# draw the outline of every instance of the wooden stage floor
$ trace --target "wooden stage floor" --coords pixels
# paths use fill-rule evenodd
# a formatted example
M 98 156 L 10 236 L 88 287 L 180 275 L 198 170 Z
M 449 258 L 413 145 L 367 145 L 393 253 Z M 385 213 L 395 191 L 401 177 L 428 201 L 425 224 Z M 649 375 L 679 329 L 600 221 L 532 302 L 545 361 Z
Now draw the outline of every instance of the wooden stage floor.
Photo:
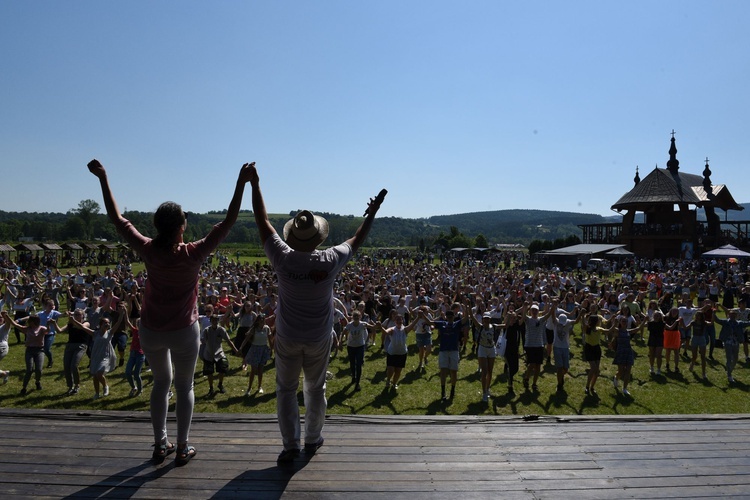
M 281 448 L 276 416 L 243 414 L 195 414 L 190 440 L 199 453 L 186 467 L 174 467 L 173 455 L 158 468 L 150 464 L 151 446 L 149 415 L 145 413 L 0 409 L 0 498 L 119 498 L 190 499 L 194 498 L 305 499 L 320 498 L 455 499 L 492 498 L 553 499 L 668 498 L 750 498 L 750 417 L 743 415 L 616 417 L 541 417 L 537 419 L 502 417 L 329 416 L 324 430 L 326 444 L 310 461 L 302 458 L 291 467 L 277 467 L 275 460 Z M 170 434 L 174 434 L 174 422 L 170 420 Z

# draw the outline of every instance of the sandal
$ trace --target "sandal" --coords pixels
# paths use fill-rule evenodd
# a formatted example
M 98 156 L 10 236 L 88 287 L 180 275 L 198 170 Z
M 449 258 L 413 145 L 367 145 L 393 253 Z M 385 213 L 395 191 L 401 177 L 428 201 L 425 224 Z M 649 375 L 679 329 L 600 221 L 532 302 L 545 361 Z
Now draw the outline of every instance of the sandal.
M 162 463 L 165 459 L 165 458 L 176 450 L 175 444 L 167 442 L 162 443 L 154 445 L 154 450 L 152 455 L 152 459 L 154 463 Z
M 175 464 L 178 466 L 184 466 L 197 454 L 196 449 L 192 446 L 186 446 L 186 447 L 178 451 L 177 455 L 175 459 Z

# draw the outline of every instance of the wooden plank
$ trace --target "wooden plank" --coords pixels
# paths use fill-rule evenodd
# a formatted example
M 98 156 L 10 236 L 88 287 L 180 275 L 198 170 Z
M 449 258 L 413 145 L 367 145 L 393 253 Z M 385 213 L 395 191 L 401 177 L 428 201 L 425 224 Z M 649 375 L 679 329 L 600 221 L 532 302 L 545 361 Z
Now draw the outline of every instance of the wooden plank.
M 416 498 L 486 498 L 500 494 L 504 498 L 691 498 L 725 496 L 747 497 L 750 492 L 750 433 L 746 416 L 716 416 L 541 419 L 533 423 L 518 419 L 464 416 L 328 417 L 326 425 L 326 446 L 310 462 L 300 461 L 288 468 L 276 467 L 275 458 L 281 447 L 275 416 L 198 414 L 192 423 L 191 440 L 200 453 L 188 467 L 175 468 L 171 458 L 157 469 L 148 462 L 151 451 L 149 415 L 136 412 L 76 412 L 56 410 L 0 411 L 0 490 L 5 498 L 58 498 L 65 496 L 100 498 L 281 498 L 389 498 L 403 494 Z M 169 421 L 170 434 L 174 436 L 174 421 Z

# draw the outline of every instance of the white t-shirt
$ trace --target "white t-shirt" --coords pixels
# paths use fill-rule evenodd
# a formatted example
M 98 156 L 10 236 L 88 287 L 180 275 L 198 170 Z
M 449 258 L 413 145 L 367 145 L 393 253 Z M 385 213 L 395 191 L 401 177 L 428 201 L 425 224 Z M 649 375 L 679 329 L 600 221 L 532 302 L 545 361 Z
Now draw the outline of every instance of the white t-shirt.
M 678 308 L 679 313 L 679 317 L 683 319 L 683 324 L 685 325 L 689 324 L 692 320 L 697 310 L 697 309 L 691 307 L 689 308 L 685 306 L 682 306 Z
M 336 278 L 353 254 L 353 249 L 349 244 L 345 243 L 323 250 L 316 250 L 312 252 L 301 252 L 291 249 L 278 234 L 274 234 L 266 240 L 264 249 L 276 273 L 278 282 L 278 301 L 276 307 L 276 333 L 278 338 L 305 342 L 326 341 L 330 338 L 333 327 L 333 286 Z
M 359 322 L 357 325 L 350 323 L 345 326 L 345 329 L 348 333 L 347 342 L 347 346 L 352 347 L 360 347 L 365 345 L 367 341 L 368 337 L 368 331 L 364 322 Z
M 564 326 L 558 323 L 557 322 L 554 326 L 555 335 L 554 336 L 553 347 L 562 348 L 566 348 L 566 349 L 570 347 L 569 340 L 574 324 L 571 320 Z

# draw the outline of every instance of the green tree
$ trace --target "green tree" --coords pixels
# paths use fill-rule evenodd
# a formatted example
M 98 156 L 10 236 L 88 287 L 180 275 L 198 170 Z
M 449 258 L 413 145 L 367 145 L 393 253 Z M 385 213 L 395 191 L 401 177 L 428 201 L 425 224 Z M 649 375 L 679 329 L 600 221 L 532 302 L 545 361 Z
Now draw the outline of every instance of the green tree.
M 482 234 L 481 233 L 476 236 L 474 246 L 478 248 L 488 248 L 489 244 L 486 237 Z
M 80 217 L 76 216 L 70 216 L 67 220 L 63 226 L 61 234 L 62 238 L 68 240 L 76 240 L 81 239 L 84 237 L 86 230 L 84 221 Z
M 80 201 L 77 208 L 71 210 L 70 212 L 80 217 L 84 224 L 85 233 L 84 238 L 87 239 L 92 239 L 94 221 L 96 217 L 100 212 L 101 208 L 99 204 L 95 201 L 90 199 Z

